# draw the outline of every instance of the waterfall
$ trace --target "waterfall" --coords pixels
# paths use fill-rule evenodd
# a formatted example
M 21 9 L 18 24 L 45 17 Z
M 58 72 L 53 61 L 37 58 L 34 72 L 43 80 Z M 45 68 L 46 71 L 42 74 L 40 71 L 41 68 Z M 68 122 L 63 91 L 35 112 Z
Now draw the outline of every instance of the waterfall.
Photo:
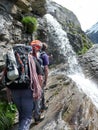
M 79 90 L 84 92 L 88 97 L 90 97 L 94 105 L 98 108 L 98 90 L 97 86 L 93 82 L 88 79 L 86 79 L 78 62 L 77 59 L 76 55 L 71 46 L 67 37 L 67 36 L 66 32 L 62 29 L 62 27 L 52 15 L 48 14 L 47 13 L 44 17 L 47 21 L 48 26 L 47 24 L 49 35 L 54 39 L 55 39 L 57 46 L 61 47 L 60 48 L 60 53 L 64 55 L 66 57 L 67 57 L 69 68 L 67 74 L 68 76 L 72 78 L 72 80 L 74 80 L 79 88 Z
M 54 19 L 54 17 L 49 14 L 46 14 L 45 17 L 47 19 L 48 29 L 51 38 L 52 37 L 55 41 L 56 45 L 59 46 L 60 50 L 59 48 L 60 54 L 63 54 L 67 59 L 69 67 L 68 71 L 68 75 L 69 73 L 72 74 L 74 74 L 77 70 L 77 72 L 81 72 L 81 68 L 80 68 L 78 63 L 76 59 L 76 55 L 71 46 L 69 43 L 69 40 L 68 40 L 66 32 L 62 29 L 61 25 L 58 23 L 56 19 Z

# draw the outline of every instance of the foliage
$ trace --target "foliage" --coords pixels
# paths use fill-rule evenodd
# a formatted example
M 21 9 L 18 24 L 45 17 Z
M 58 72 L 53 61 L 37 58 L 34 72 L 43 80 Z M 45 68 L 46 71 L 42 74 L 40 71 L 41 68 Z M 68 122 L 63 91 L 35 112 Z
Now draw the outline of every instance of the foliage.
M 25 27 L 25 30 L 26 32 L 31 34 L 37 30 L 37 19 L 33 17 L 29 16 L 25 16 L 24 18 L 23 16 L 22 22 Z
M 83 47 L 81 51 L 78 52 L 79 55 L 82 54 L 86 53 L 88 50 L 86 47 Z
M 12 126 L 14 122 L 16 110 L 16 106 L 13 104 L 9 104 L 6 102 L 0 102 L 0 130 L 9 130 Z
M 83 47 L 82 46 L 81 51 L 78 52 L 79 55 L 86 53 L 92 46 L 93 44 L 87 39 L 86 39 L 85 35 L 81 35 L 82 39 Z M 88 40 L 88 41 L 87 42 L 87 40 Z

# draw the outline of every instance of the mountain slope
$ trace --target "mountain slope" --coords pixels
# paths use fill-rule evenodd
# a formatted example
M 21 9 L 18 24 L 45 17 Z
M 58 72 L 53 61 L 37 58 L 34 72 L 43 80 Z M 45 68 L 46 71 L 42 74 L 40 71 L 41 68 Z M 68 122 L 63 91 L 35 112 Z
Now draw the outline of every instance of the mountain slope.
M 86 31 L 86 33 L 93 43 L 98 43 L 98 22 L 91 27 L 91 28 Z

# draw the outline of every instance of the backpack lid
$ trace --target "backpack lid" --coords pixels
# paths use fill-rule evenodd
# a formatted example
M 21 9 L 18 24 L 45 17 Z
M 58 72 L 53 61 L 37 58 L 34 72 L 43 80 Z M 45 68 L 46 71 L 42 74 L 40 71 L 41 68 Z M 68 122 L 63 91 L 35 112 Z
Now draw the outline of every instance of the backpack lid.
M 31 46 L 30 45 L 20 44 L 15 44 L 13 47 L 14 50 L 18 50 L 20 53 L 20 51 L 24 53 L 26 52 L 27 53 L 32 53 L 32 51 L 33 51 Z
M 30 44 L 32 47 L 38 51 L 42 48 L 42 42 L 39 40 L 33 40 Z

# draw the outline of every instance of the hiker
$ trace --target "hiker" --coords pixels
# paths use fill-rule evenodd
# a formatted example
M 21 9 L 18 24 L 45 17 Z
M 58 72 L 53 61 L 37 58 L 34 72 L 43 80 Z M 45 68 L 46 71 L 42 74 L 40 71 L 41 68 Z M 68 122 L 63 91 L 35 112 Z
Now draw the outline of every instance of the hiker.
M 30 74 L 29 73 L 30 77 L 30 81 L 29 79 L 30 82 L 29 85 L 25 85 L 21 83 L 22 81 L 22 79 L 20 83 L 17 78 L 16 81 L 14 83 L 14 80 L 11 84 L 7 85 L 7 91 L 11 97 L 10 98 L 9 96 L 10 102 L 12 97 L 12 101 L 16 104 L 17 109 L 19 113 L 19 126 L 18 130 L 29 130 L 31 122 L 34 106 L 34 101 L 40 99 L 41 95 L 41 87 L 39 83 L 39 82 L 43 82 L 39 80 L 43 80 L 41 78 L 42 72 L 38 63 L 36 59 L 31 57 L 33 56 L 30 54 L 28 54 L 28 63 L 29 61 L 28 65 Z M 0 80 L 2 80 L 7 74 L 7 66 L 6 66 L 3 72 L 2 76 Z M 23 69 L 22 67 L 23 67 L 21 63 L 20 67 Z M 26 81 L 27 80 L 24 80 L 24 84 Z M 21 50 L 19 46 L 19 48 L 21 51 L 22 49 L 21 47 Z M 18 80 L 18 85 L 16 85 L 17 83 Z M 14 86 L 15 84 L 16 86 Z M 32 53 L 32 50 L 31 51 Z
M 49 46 L 45 43 L 42 44 L 41 53 L 41 57 L 43 61 L 44 73 L 44 77 L 43 75 L 44 79 L 42 87 L 42 97 L 41 106 L 41 110 L 42 112 L 48 108 L 48 107 L 49 106 L 45 105 L 45 101 L 44 90 L 45 86 L 46 88 L 48 76 L 49 68 L 48 69 L 49 61 L 49 57 L 46 52 L 46 51 L 48 47 Z
M 39 99 L 34 102 L 35 105 L 34 106 L 35 106 L 35 109 L 34 109 L 34 120 L 35 120 L 35 124 L 38 124 L 40 121 L 42 121 L 45 117 L 44 115 L 41 114 L 41 99 Z M 42 43 L 39 40 L 35 40 L 31 42 L 30 44 L 32 46 L 32 50 L 33 50 L 33 56 L 37 59 L 38 62 L 40 61 L 38 59 L 39 56 L 38 56 L 39 55 L 39 52 L 42 46 Z M 43 85 L 43 82 L 40 82 L 41 87 Z M 40 67 L 42 70 L 41 65 L 40 65 Z M 42 76 L 43 76 L 43 73 L 42 73 Z M 40 63 L 39 63 L 40 64 Z M 43 72 L 43 71 L 42 72 Z
M 46 52 L 46 51 L 48 47 L 48 45 L 47 44 L 42 42 L 38 40 L 35 40 L 31 42 L 30 45 L 33 46 L 33 56 L 35 56 L 39 62 L 41 66 L 43 69 L 43 73 L 44 81 L 42 85 L 42 91 L 41 106 L 41 110 L 42 112 L 48 108 L 49 107 L 45 105 L 44 91 L 44 87 L 45 87 L 47 83 L 48 73 L 49 58 L 49 57 Z

